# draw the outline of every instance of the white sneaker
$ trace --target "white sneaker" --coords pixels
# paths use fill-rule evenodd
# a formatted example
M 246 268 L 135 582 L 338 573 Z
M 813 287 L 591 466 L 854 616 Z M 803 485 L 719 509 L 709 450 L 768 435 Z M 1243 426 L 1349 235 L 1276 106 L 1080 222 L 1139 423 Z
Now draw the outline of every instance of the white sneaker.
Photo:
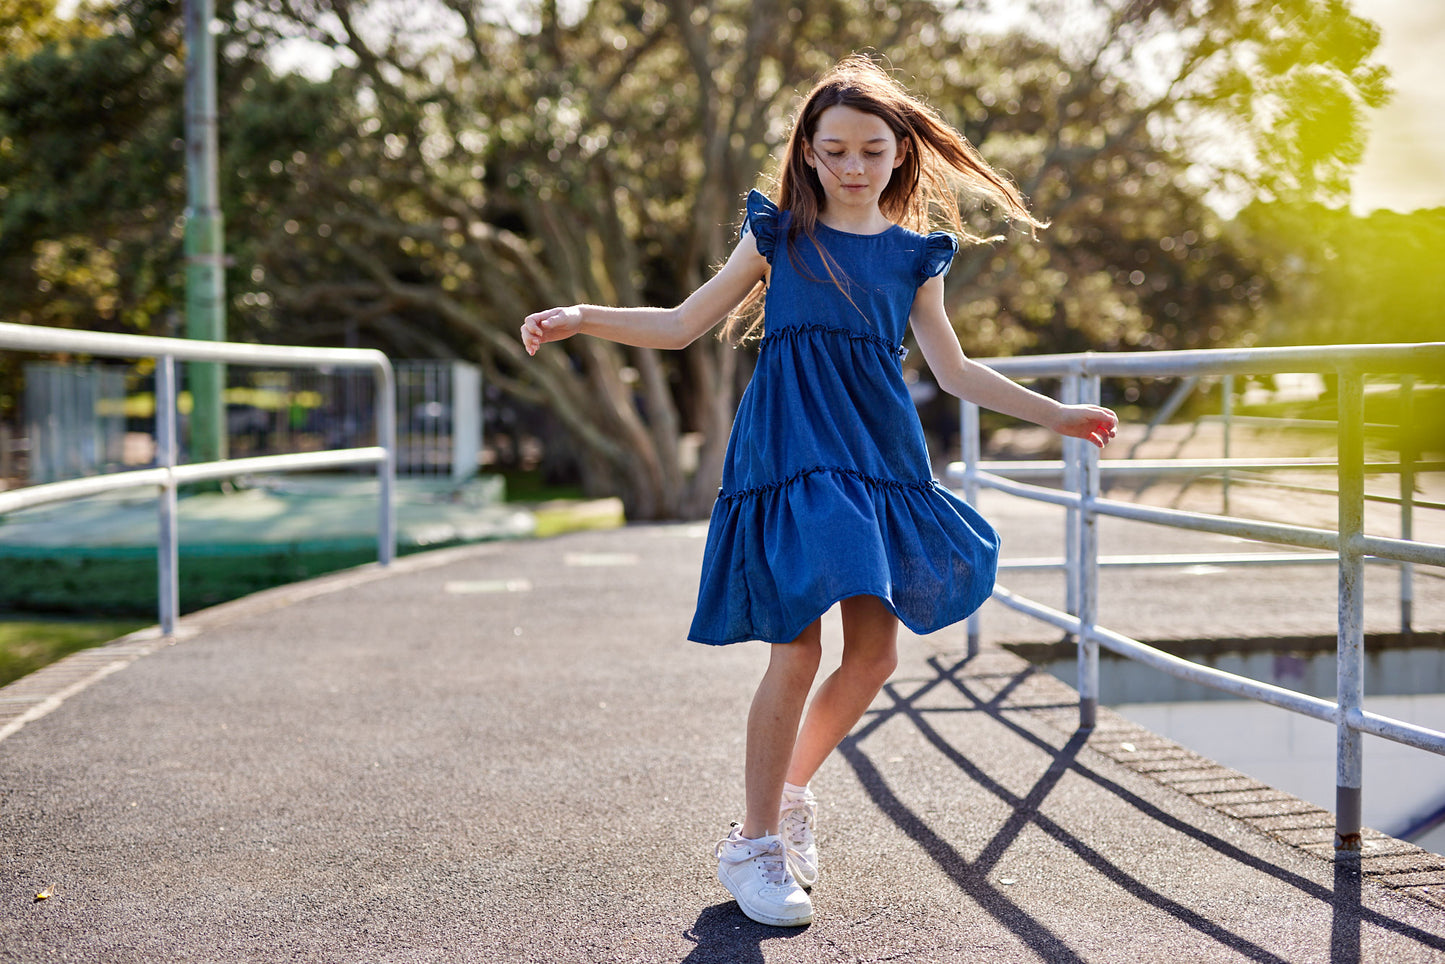
M 815 836 L 817 816 L 817 802 L 812 792 L 805 787 L 801 793 L 785 790 L 781 802 L 779 834 L 784 843 L 791 871 L 800 885 L 805 888 L 812 888 L 818 877 L 818 853 Z
M 813 911 L 810 899 L 792 875 L 782 839 L 775 834 L 753 839 L 741 837 L 741 827 L 735 824 L 728 836 L 715 846 L 715 856 L 719 858 L 718 878 L 734 897 L 745 914 L 753 920 L 766 925 L 783 927 L 804 925 L 812 921 Z

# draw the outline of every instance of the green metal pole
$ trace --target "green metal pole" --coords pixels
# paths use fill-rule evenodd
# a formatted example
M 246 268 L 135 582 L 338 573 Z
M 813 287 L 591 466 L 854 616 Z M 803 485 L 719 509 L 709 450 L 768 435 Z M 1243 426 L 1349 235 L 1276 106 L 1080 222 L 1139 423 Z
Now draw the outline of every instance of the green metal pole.
M 192 339 L 226 341 L 223 216 L 220 209 L 218 186 L 218 151 L 214 37 L 209 29 L 214 17 L 214 0 L 185 0 L 186 58 L 186 128 L 188 197 L 184 244 L 186 259 L 186 334 Z M 190 419 L 190 452 L 193 463 L 227 458 L 223 395 L 225 376 L 224 364 L 191 362 L 187 377 L 192 400 Z

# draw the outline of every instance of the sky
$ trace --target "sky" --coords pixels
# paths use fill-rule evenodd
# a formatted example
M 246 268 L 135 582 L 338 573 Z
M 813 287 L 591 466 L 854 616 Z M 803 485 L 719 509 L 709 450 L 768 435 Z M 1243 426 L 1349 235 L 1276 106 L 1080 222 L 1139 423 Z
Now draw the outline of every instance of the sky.
M 1389 68 L 1395 95 L 1387 107 L 1371 112 L 1369 137 L 1364 158 L 1352 180 L 1352 209 L 1361 215 L 1382 207 L 1403 212 L 1425 207 L 1445 206 L 1445 85 L 1440 74 L 1445 66 L 1445 3 L 1440 0 L 1351 0 L 1356 13 L 1378 23 L 1383 37 L 1376 57 Z

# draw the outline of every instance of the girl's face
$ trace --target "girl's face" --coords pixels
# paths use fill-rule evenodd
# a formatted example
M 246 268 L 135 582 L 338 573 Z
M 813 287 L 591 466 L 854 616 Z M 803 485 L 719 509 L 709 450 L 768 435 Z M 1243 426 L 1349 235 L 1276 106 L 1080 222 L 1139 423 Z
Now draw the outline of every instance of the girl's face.
M 907 142 L 900 143 L 886 122 L 878 116 L 844 105 L 834 105 L 820 113 L 813 137 L 802 144 L 805 162 L 816 171 L 826 197 L 825 210 L 832 214 L 842 214 L 840 208 L 852 213 L 876 212 L 880 196 L 889 183 L 893 171 L 903 163 L 907 147 Z

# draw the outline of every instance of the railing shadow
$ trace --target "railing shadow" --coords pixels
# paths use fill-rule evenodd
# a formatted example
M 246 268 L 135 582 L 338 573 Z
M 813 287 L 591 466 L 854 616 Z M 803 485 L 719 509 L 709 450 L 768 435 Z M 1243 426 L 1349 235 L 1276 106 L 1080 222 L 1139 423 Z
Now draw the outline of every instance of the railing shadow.
M 1006 896 L 988 877 L 992 864 L 981 861 L 969 861 L 894 794 L 854 737 L 849 737 L 839 748 L 873 801 L 981 908 L 1010 930 L 1043 960 L 1059 964 L 1084 960 L 1057 935 Z M 1040 802 L 1068 768 L 1068 762 L 1084 740 L 1080 739 L 1066 747 L 1029 795 Z M 1026 810 L 1020 806 L 999 837 L 1015 833 L 1027 823 Z
M 1361 926 L 1364 915 L 1361 904 L 1362 874 L 1357 854 L 1336 859 L 1334 866 L 1333 910 L 1331 936 L 1331 964 L 1358 964 L 1361 960 Z
M 1030 826 L 1054 839 L 1115 885 L 1248 960 L 1283 964 L 1287 959 L 1157 891 L 1040 811 L 1044 802 L 1065 775 L 1071 773 L 1095 783 L 1153 821 L 1199 841 L 1222 855 L 1297 889 L 1332 909 L 1331 961 L 1335 964 L 1360 961 L 1362 923 L 1390 931 L 1438 951 L 1445 951 L 1445 939 L 1362 906 L 1359 862 L 1337 862 L 1333 887 L 1326 886 L 1266 860 L 1178 818 L 1077 759 L 1089 736 L 1085 730 L 1076 732 L 1059 748 L 1007 716 L 1009 698 L 1036 670 L 1031 666 L 1011 676 L 1003 687 L 991 695 L 979 694 L 958 673 L 971 660 L 967 657 L 948 667 L 935 657 L 928 662 L 936 674 L 904 696 L 892 682 L 883 689 L 894 705 L 874 712 L 870 720 L 840 745 L 841 753 L 874 803 L 938 865 L 979 907 L 1011 931 L 1044 960 L 1057 963 L 1083 960 L 1061 938 L 1011 900 L 987 878 L 1022 832 Z M 907 719 L 935 749 L 975 783 L 1013 808 L 1010 816 L 972 861 L 966 858 L 894 793 L 865 750 L 867 738 L 887 721 L 899 718 Z M 1019 796 L 985 773 L 931 725 L 928 716 L 941 710 L 918 707 L 921 698 L 943 684 L 955 689 L 969 704 L 941 712 L 980 712 L 1054 758 L 1026 794 Z

